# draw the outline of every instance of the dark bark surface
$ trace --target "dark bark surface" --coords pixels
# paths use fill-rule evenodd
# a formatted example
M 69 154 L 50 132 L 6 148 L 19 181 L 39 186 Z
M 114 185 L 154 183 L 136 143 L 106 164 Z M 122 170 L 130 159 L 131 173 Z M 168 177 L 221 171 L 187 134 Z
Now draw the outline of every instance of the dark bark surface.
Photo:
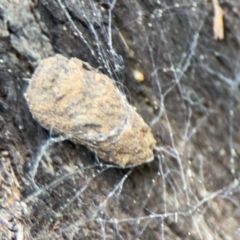
M 239 173 L 240 169 L 240 94 L 239 90 L 240 52 L 240 4 L 234 0 L 220 2 L 224 12 L 224 24 L 225 38 L 221 41 L 214 40 L 212 29 L 213 7 L 211 2 L 203 1 L 139 1 L 117 0 L 114 6 L 111 1 L 78 1 L 42 0 L 36 1 L 24 0 L 20 2 L 1 0 L 0 5 L 0 239 L 197 239 L 239 239 L 240 219 Z M 34 121 L 23 96 L 32 74 L 41 59 L 54 55 L 56 52 L 69 58 L 76 57 L 88 63 L 114 79 L 133 105 L 151 127 L 158 144 L 154 161 L 134 168 L 123 169 L 98 159 L 86 148 L 68 141 L 56 142 L 51 134 Z M 144 75 L 144 82 L 134 76 L 134 69 Z

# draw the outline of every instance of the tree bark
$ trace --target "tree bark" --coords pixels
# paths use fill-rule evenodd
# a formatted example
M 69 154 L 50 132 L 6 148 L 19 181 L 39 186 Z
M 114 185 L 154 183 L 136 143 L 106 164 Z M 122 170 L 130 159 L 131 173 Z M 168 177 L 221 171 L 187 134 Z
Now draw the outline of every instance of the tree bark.
M 240 155 L 239 52 L 240 20 L 239 16 L 240 4 L 236 1 L 228 1 L 221 4 L 224 14 L 224 40 L 215 40 L 213 30 L 213 7 L 211 2 L 203 1 L 139 1 L 96 1 L 31 0 L 13 1 L 1 0 L 0 5 L 0 205 L 0 239 L 239 239 L 239 185 Z M 115 80 L 119 88 L 151 127 L 157 143 L 154 161 L 137 167 L 124 169 L 108 163 L 107 159 L 99 159 L 87 148 L 59 138 L 43 128 L 33 119 L 23 96 L 33 73 L 40 61 L 57 53 L 69 58 L 76 57 L 92 66 Z

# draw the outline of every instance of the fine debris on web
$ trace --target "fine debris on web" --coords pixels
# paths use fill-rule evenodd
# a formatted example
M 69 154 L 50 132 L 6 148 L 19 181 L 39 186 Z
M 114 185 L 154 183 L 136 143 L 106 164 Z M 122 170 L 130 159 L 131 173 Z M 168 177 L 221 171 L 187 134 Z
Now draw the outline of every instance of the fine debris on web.
M 92 68 L 87 64 L 76 58 L 68 59 L 58 54 L 52 57 L 42 60 L 36 70 L 28 86 L 25 96 L 31 112 L 33 116 L 40 124 L 40 125 L 56 134 L 63 134 L 77 144 L 81 144 L 86 146 L 94 152 L 101 158 L 124 167 L 130 164 L 139 164 L 151 161 L 154 157 L 153 152 L 156 142 L 149 127 L 142 118 L 128 102 L 126 98 L 115 85 L 114 80 Z

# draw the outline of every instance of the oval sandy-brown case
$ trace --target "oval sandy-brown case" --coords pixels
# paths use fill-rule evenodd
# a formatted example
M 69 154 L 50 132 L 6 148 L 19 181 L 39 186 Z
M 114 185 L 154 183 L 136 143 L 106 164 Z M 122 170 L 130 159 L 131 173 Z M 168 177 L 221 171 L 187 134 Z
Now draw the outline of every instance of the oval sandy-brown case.
M 84 68 L 84 63 L 80 60 L 76 58 L 69 59 L 58 54 L 54 56 L 41 61 L 34 74 L 24 95 L 34 119 L 38 121 L 41 126 L 51 131 L 55 134 L 63 134 L 75 143 L 85 145 L 94 152 L 102 159 L 119 165 L 124 167 L 130 164 L 140 164 L 153 160 L 153 149 L 156 143 L 149 127 L 142 118 L 128 102 L 125 96 L 116 86 L 114 80 L 92 68 Z

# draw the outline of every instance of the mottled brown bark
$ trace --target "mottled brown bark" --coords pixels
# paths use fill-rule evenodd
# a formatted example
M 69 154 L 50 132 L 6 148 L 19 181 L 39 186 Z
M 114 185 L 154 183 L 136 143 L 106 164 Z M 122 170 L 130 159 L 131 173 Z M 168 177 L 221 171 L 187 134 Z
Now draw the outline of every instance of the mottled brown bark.
M 224 41 L 214 41 L 213 26 L 213 7 L 211 1 L 134 1 L 119 0 L 112 6 L 113 1 L 82 1 L 37 0 L 7 1 L 3 0 L 0 3 L 0 239 L 162 239 L 239 239 L 239 183 L 240 157 L 239 50 L 240 22 L 239 18 L 240 4 L 233 0 L 220 2 L 224 15 Z M 154 161 L 134 168 L 124 169 L 97 160 L 92 152 L 86 148 L 68 141 L 59 142 L 52 133 L 43 129 L 32 117 L 24 97 L 26 89 L 34 71 L 42 59 L 52 56 L 57 53 L 69 58 L 75 57 L 89 64 L 116 81 L 119 89 L 124 90 L 131 104 L 135 106 L 138 112 L 151 127 L 158 149 L 155 153 Z M 140 71 L 144 76 L 144 81 L 139 82 L 134 79 L 134 70 Z

